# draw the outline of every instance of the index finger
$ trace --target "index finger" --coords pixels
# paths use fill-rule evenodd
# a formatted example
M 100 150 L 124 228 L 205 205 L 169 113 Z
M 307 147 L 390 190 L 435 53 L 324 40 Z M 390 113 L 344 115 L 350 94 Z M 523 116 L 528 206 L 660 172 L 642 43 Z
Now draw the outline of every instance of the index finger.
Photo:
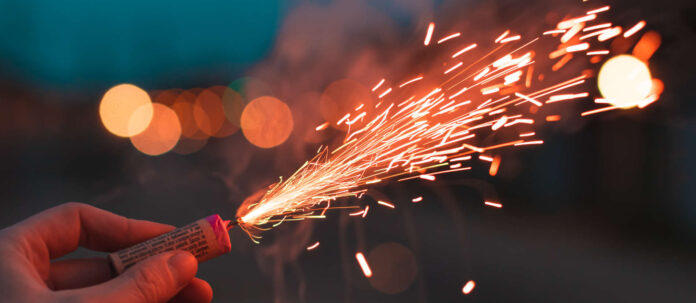
M 27 255 L 38 253 L 48 255 L 50 259 L 62 256 L 74 250 L 79 246 L 94 250 L 110 252 L 135 244 L 172 230 L 173 226 L 147 221 L 130 219 L 85 204 L 72 202 L 54 207 L 31 217 L 19 223 L 12 228 L 10 235 L 29 245 L 18 245 L 23 249 L 32 251 L 26 251 Z

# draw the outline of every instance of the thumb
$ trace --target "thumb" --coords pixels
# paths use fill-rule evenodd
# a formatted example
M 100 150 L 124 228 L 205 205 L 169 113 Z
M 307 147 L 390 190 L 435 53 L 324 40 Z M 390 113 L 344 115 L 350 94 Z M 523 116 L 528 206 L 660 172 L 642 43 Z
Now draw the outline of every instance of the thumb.
M 150 303 L 155 302 L 166 302 L 173 297 L 194 278 L 197 270 L 197 261 L 194 256 L 187 252 L 181 251 L 174 251 L 160 254 L 149 258 L 135 265 L 127 270 L 121 275 L 105 283 L 90 288 L 87 295 L 90 302 L 110 303 L 117 302 Z

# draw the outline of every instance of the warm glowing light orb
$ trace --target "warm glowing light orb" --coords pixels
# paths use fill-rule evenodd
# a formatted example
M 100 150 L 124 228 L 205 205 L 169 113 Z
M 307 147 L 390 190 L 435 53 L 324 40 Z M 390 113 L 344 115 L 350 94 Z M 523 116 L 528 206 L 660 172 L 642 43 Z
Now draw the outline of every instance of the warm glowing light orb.
M 287 139 L 293 129 L 294 124 L 291 111 L 285 103 L 278 99 L 268 96 L 264 96 L 252 100 L 244 109 L 241 116 L 241 127 L 244 135 L 250 143 L 262 148 L 270 148 L 281 144 Z
M 164 154 L 173 148 L 177 143 L 181 135 L 181 127 L 176 112 L 168 107 L 158 103 L 152 104 L 153 112 L 152 121 L 146 129 L 139 134 L 129 137 L 134 147 L 143 153 L 153 156 Z
M 153 115 L 153 109 L 151 99 L 147 92 L 136 86 L 131 84 L 120 84 L 109 89 L 104 95 L 101 100 L 99 108 L 99 112 L 102 123 L 108 131 L 118 136 L 125 137 L 136 135 L 144 131 L 149 125 Z
M 610 100 L 610 103 L 616 106 L 626 107 L 630 107 L 645 99 L 650 94 L 652 86 L 652 78 L 648 66 L 642 61 L 634 56 L 626 55 L 620 55 L 607 60 L 599 71 L 598 80 L 598 87 L 603 97 Z

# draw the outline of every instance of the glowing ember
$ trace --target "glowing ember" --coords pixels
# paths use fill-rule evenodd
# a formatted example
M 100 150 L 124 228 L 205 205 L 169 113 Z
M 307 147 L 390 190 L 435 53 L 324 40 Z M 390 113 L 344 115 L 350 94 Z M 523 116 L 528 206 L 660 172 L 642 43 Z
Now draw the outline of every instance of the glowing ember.
M 435 25 L 432 21 L 431 23 L 429 23 L 426 36 L 424 41 L 424 45 L 427 46 L 428 46 L 431 40 L 433 33 Z
M 645 28 L 646 22 L 644 21 L 639 21 L 638 23 L 626 31 L 623 35 L 626 39 L 642 29 L 644 26 Z
M 485 205 L 497 208 L 502 208 L 502 204 L 501 203 L 486 201 L 484 203 Z
M 467 295 L 471 293 L 475 287 L 475 283 L 473 280 L 469 280 L 463 287 L 462 290 L 463 294 Z
M 315 130 L 318 131 L 326 129 L 329 125 L 329 122 L 326 122 L 316 127 Z
M 462 34 L 460 33 L 455 33 L 438 40 L 438 42 L 436 43 L 440 44 L 444 42 L 455 38 L 460 36 Z
M 495 156 L 489 168 L 489 175 L 493 176 L 497 175 L 500 165 L 501 160 L 500 156 Z
M 418 197 L 417 197 L 413 199 L 412 200 L 413 203 L 417 203 L 422 201 L 424 199 L 420 196 Z
M 306 248 L 307 251 L 313 250 L 319 246 L 320 244 L 320 242 L 317 242 L 311 245 Z
M 391 208 L 395 208 L 395 206 L 391 203 L 383 201 L 378 201 L 377 203 L 384 206 Z
M 365 276 L 365 277 L 369 278 L 372 276 L 372 272 L 366 259 L 363 254 L 364 253 L 358 252 L 355 256 Z

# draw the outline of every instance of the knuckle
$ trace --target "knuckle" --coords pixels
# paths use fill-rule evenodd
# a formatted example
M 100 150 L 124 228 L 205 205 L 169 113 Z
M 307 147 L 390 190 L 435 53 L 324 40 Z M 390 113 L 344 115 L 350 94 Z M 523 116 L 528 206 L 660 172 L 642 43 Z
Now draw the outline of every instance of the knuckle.
M 164 290 L 168 287 L 167 277 L 168 273 L 145 269 L 137 272 L 134 279 L 135 284 L 138 292 L 145 302 L 155 302 L 162 297 Z
M 70 211 L 76 211 L 88 207 L 88 205 L 83 203 L 77 202 L 67 202 L 62 205 L 63 208 Z

